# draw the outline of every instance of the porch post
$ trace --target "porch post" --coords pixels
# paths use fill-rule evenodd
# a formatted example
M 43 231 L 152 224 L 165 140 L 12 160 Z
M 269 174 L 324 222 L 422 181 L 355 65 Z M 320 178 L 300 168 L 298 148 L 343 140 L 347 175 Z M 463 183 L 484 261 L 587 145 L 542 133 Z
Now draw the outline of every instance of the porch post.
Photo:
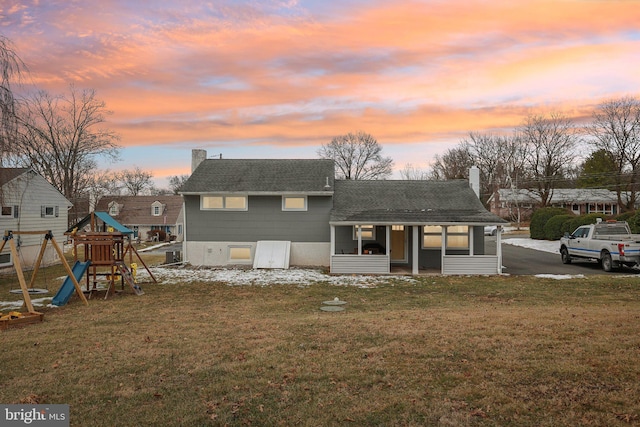
M 391 244 L 390 242 L 391 234 L 390 230 L 392 226 L 388 225 L 385 227 L 386 235 L 386 241 L 385 245 L 386 249 L 386 255 L 389 256 L 389 263 L 390 265 L 391 255 Z
M 444 260 L 446 253 L 446 246 L 448 227 L 446 226 L 441 226 L 442 231 L 441 238 L 441 273 L 445 272 L 444 271 Z
M 357 224 L 358 247 L 358 255 L 362 255 L 362 226 Z
M 474 256 L 474 226 L 469 226 L 469 232 L 468 230 L 469 236 L 469 254 L 470 256 Z
M 502 226 L 497 226 L 496 240 L 496 244 L 497 266 L 497 272 L 498 274 L 502 274 L 502 257 L 501 242 L 501 238 Z
M 335 254 L 335 227 L 334 225 L 330 225 L 330 256 L 336 255 Z
M 419 274 L 419 226 L 413 225 L 412 227 L 413 233 L 412 267 L 412 274 L 416 275 Z

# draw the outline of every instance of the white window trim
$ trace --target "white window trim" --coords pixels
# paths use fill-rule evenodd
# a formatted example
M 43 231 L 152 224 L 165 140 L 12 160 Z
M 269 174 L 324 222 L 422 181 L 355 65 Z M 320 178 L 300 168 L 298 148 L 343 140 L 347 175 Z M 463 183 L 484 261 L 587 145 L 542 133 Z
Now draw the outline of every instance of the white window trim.
M 308 200 L 307 196 L 301 196 L 303 195 L 298 196 L 290 195 L 283 195 L 282 198 L 282 211 L 292 212 L 295 211 L 299 212 L 302 211 L 307 211 L 308 209 Z M 286 208 L 285 206 L 287 197 L 288 198 L 300 198 L 304 199 L 304 207 L 302 208 Z
M 154 216 L 161 216 L 163 213 L 163 204 L 157 201 L 151 204 L 151 215 Z M 156 212 L 157 209 L 157 214 Z
M 13 265 L 12 258 L 12 256 L 10 252 L 1 254 L 3 256 L 8 256 L 9 261 L 5 263 L 0 263 L 0 267 L 10 266 Z
M 53 218 L 58 217 L 57 212 L 58 214 L 58 206 L 50 205 L 42 205 L 41 208 L 41 217 L 44 218 Z M 46 212 L 48 208 L 51 208 L 52 212 L 52 214 L 47 214 Z
M 368 237 L 362 236 L 362 240 L 373 241 L 377 240 L 376 239 L 376 225 L 365 224 L 358 226 L 353 226 L 353 240 L 357 241 L 358 239 L 358 228 L 361 227 L 362 229 L 362 234 L 364 234 L 364 230 L 367 229 L 367 231 L 370 227 L 372 230 L 372 237 Z M 364 226 L 369 226 L 367 227 Z
M 240 194 L 234 195 L 235 194 L 223 195 L 209 194 L 211 195 L 200 195 L 200 209 L 207 211 L 248 211 L 248 196 Z M 222 197 L 223 201 L 223 208 L 204 208 L 203 203 L 205 197 Z M 226 208 L 226 201 L 227 197 L 237 198 L 241 197 L 245 199 L 245 208 Z
M 2 209 L 6 208 L 10 208 L 11 210 L 10 214 L 8 215 L 3 215 L 2 212 L 1 208 L 0 210 L 0 218 L 14 218 L 15 208 L 15 206 L 2 206 Z
M 472 228 L 467 226 L 467 233 L 457 233 L 451 232 L 447 230 L 446 234 L 447 242 L 446 249 L 457 250 L 462 250 L 469 249 L 471 241 L 470 235 Z M 464 236 L 465 234 L 467 237 L 467 247 L 453 247 L 448 245 L 448 241 L 450 236 Z M 442 238 L 444 231 L 445 226 L 441 226 L 441 233 L 425 233 L 433 236 L 440 235 L 440 244 L 437 246 L 424 246 L 424 236 L 425 234 L 423 226 L 422 230 L 421 249 L 442 249 Z
M 433 232 L 429 233 L 425 233 L 425 227 L 428 227 L 424 225 L 421 229 L 422 232 L 421 235 L 422 236 L 420 240 L 421 249 L 441 249 L 442 245 L 442 233 L 443 231 L 441 226 L 438 227 L 440 227 L 440 231 L 439 233 Z M 440 241 L 439 245 L 435 246 L 425 246 L 425 241 L 424 237 L 425 235 L 436 236 L 440 236 Z

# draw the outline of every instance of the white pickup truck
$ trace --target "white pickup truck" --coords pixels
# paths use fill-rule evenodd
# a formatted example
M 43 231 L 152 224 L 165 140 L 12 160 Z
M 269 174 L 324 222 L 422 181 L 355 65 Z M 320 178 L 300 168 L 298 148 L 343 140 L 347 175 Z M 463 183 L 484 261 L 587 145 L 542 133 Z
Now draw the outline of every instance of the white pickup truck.
M 566 234 L 560 241 L 560 251 L 563 264 L 569 264 L 574 259 L 584 259 L 593 260 L 601 263 L 603 270 L 608 271 L 623 265 L 632 267 L 640 264 L 640 235 L 631 234 L 628 224 L 624 222 L 611 222 L 607 221 L 578 227 L 571 235 Z

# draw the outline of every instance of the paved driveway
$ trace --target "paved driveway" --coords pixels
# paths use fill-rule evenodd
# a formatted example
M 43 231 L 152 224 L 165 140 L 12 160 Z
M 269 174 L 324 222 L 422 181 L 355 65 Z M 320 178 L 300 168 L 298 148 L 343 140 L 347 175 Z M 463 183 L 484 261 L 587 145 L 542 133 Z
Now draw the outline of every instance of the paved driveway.
M 601 267 L 595 262 L 581 261 L 574 261 L 570 264 L 566 265 L 561 262 L 560 254 L 555 254 L 507 244 L 503 243 L 502 247 L 503 257 L 503 272 L 507 274 L 516 275 L 555 274 L 556 275 L 576 275 L 581 274 L 585 275 L 602 274 L 616 275 L 625 274 L 640 274 L 640 270 L 623 267 L 613 272 L 608 273 L 603 271 Z M 485 245 L 487 253 L 495 253 L 496 237 L 485 237 Z

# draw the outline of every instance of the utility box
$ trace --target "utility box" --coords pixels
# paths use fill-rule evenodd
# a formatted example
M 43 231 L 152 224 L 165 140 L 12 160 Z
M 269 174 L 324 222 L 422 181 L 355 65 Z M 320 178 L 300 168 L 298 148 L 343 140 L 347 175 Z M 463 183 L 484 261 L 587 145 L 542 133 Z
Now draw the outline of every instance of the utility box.
M 165 260 L 165 264 L 169 264 L 179 262 L 181 261 L 181 252 L 179 251 L 167 251 L 165 254 L 166 258 Z

